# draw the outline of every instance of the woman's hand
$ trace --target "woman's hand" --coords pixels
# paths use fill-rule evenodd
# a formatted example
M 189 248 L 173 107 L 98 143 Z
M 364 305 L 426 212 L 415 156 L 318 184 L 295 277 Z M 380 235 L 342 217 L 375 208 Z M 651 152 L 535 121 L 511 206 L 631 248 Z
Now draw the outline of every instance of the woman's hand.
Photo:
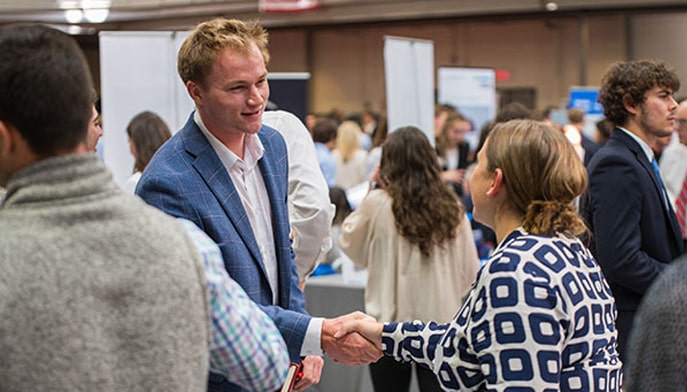
M 371 318 L 367 318 L 363 319 L 349 320 L 343 322 L 340 328 L 333 336 L 338 339 L 344 337 L 350 333 L 357 332 L 368 340 L 381 350 L 382 346 L 381 343 L 383 324 L 378 322 Z
M 381 166 L 377 165 L 370 175 L 369 184 L 369 189 L 375 189 L 383 187 L 382 181 L 380 177 L 380 167 Z

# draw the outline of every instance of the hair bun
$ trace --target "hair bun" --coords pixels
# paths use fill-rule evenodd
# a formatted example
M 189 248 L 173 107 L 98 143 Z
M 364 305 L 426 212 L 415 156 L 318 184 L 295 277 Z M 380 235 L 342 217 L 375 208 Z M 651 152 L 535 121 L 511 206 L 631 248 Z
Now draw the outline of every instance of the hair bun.
M 535 234 L 545 234 L 552 235 L 556 233 L 570 233 L 576 235 L 583 234 L 586 230 L 586 226 L 575 210 L 575 208 L 571 202 L 551 201 L 535 200 L 528 206 L 523 226 L 528 232 Z

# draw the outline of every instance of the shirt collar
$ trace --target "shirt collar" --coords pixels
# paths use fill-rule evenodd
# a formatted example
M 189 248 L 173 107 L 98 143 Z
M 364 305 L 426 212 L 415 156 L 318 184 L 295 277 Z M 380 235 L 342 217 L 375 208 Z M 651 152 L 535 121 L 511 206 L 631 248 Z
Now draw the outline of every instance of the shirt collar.
M 194 112 L 194 121 L 207 139 L 216 153 L 227 169 L 231 168 L 236 162 L 241 162 L 249 170 L 254 168 L 262 157 L 264 153 L 264 147 L 259 137 L 255 134 L 246 134 L 244 149 L 244 159 L 242 160 L 230 150 L 207 129 L 200 116 L 198 111 Z
M 642 139 L 633 133 L 626 129 L 622 127 L 617 128 L 624 132 L 639 144 L 639 145 L 645 154 L 650 163 L 654 160 L 654 153 L 650 146 Z

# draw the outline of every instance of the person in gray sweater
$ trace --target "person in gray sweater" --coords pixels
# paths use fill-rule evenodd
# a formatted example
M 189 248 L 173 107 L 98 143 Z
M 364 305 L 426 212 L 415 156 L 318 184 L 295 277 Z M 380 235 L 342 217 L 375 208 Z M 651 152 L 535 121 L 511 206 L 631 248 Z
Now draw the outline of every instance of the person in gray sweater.
M 684 334 L 687 329 L 687 272 L 687 255 L 683 255 L 672 263 L 656 280 L 649 288 L 640 305 L 629 340 L 628 349 L 629 359 L 625 365 L 625 392 L 657 391 L 662 392 L 683 391 L 687 388 L 685 382 L 687 367 L 687 339 Z
M 208 312 L 208 289 L 200 256 L 186 230 L 172 218 L 120 191 L 106 167 L 91 153 L 86 152 L 85 140 L 91 104 L 92 82 L 84 56 L 72 38 L 46 26 L 21 26 L 0 28 L 0 138 L 0 185 L 8 188 L 0 212 L 0 391 L 205 391 L 209 364 L 210 318 Z

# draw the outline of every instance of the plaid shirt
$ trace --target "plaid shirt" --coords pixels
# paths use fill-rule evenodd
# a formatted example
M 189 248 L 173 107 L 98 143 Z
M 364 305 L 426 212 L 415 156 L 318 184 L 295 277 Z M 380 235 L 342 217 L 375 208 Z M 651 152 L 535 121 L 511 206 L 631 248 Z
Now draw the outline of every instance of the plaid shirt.
M 270 318 L 250 299 L 242 288 L 235 281 L 231 279 L 225 269 L 221 253 L 217 244 L 193 223 L 183 219 L 177 219 L 186 229 L 200 253 L 203 262 L 208 283 L 210 314 L 212 326 L 210 348 L 210 368 L 212 372 L 224 375 L 231 382 L 251 391 L 273 391 L 279 389 L 284 381 L 290 363 L 287 348 L 278 329 Z

